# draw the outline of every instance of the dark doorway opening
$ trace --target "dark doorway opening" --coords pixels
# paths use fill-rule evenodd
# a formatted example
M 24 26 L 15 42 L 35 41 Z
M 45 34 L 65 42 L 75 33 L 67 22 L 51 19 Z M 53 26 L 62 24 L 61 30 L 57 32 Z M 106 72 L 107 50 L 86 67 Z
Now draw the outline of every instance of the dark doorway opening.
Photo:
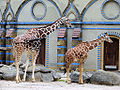
M 104 42 L 104 60 L 103 64 L 104 66 L 104 70 L 118 70 L 119 60 L 119 39 L 115 38 L 111 38 L 113 41 L 113 43 Z
M 41 64 L 45 66 L 45 48 L 46 44 L 45 46 L 46 42 L 46 39 L 44 37 L 41 41 L 41 45 L 39 54 L 36 61 L 36 64 Z

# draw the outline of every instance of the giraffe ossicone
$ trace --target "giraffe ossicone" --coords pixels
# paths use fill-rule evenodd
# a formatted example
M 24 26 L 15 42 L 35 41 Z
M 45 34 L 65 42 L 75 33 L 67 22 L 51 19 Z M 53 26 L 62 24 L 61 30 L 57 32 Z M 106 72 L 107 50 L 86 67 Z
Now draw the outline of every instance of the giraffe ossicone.
M 64 17 L 64 18 L 62 17 L 60 18 L 53 23 L 54 24 L 48 25 L 43 27 L 35 28 L 28 30 L 25 34 L 18 36 L 13 39 L 13 43 L 12 45 L 13 51 L 15 58 L 16 74 L 16 81 L 17 83 L 20 82 L 19 69 L 19 64 L 21 57 L 22 53 L 26 51 L 27 53 L 27 57 L 25 71 L 23 78 L 23 81 L 27 80 L 26 79 L 26 74 L 29 62 L 29 58 L 31 54 L 32 56 L 32 67 L 33 65 L 32 70 L 32 81 L 35 81 L 34 73 L 35 69 L 35 65 L 37 57 L 40 51 L 41 41 L 41 39 L 45 38 L 46 36 L 55 31 L 58 27 L 59 26 L 64 23 L 65 24 L 70 27 L 71 27 L 70 20 L 68 18 Z
M 88 52 L 93 49 L 95 48 L 103 42 L 106 41 L 110 43 L 114 43 L 113 42 L 110 38 L 106 32 L 104 35 L 103 35 L 98 39 L 88 42 L 89 41 L 84 42 L 80 42 L 78 45 L 73 48 L 68 49 L 68 50 L 65 55 L 66 68 L 67 74 L 67 83 L 71 83 L 71 80 L 69 76 L 69 72 L 71 65 L 75 60 L 79 61 L 80 64 L 79 67 L 80 74 L 79 79 L 79 83 L 82 84 L 83 82 L 82 75 L 83 69 L 83 65 L 88 55 Z

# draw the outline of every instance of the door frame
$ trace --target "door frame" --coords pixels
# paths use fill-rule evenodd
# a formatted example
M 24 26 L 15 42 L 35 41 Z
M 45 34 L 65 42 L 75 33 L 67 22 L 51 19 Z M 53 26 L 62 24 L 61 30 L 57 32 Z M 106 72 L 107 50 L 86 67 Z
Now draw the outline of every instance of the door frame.
M 104 41 L 101 45 L 101 63 L 100 67 L 103 71 L 104 67 L 104 62 L 103 64 L 104 60 Z M 120 37 L 114 36 L 110 36 L 111 38 L 115 38 L 119 40 L 119 58 L 118 71 L 120 71 Z
M 36 64 L 40 64 L 46 66 L 46 38 L 44 38 L 42 42 L 42 39 L 41 42 L 40 51 L 36 61 Z M 43 57 L 44 57 L 44 58 L 43 59 Z M 42 60 L 42 61 L 41 62 L 41 60 Z

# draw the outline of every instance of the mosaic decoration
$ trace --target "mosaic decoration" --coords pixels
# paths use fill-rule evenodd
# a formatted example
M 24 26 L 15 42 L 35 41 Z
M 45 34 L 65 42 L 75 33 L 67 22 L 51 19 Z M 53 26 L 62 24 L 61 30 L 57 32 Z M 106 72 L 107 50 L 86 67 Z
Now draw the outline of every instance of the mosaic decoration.
M 100 44 L 97 48 L 97 70 L 100 70 L 101 68 L 101 54 L 102 46 Z M 120 37 L 120 33 L 116 32 L 104 32 L 109 34 L 108 35 L 112 36 L 111 35 L 113 36 Z M 100 38 L 102 34 L 103 35 L 105 34 L 103 33 L 98 36 L 98 38 Z
M 59 29 L 58 37 L 61 38 L 65 36 L 66 28 L 63 28 Z
M 14 38 L 15 37 L 17 33 L 15 29 L 15 26 L 13 25 L 7 25 L 5 24 L 0 26 L 3 28 L 0 30 L 4 32 L 0 33 L 3 35 L 0 37 L 0 47 L 12 47 L 11 43 Z M 8 1 L 5 9 L 2 15 L 2 22 L 7 22 L 5 23 L 10 22 L 14 22 L 15 20 L 15 16 L 10 4 L 10 0 L 9 3 Z M 12 64 L 14 62 L 13 57 L 13 55 L 11 51 L 0 51 L 0 63 L 8 64 Z M 6 28 L 12 28 L 14 29 L 10 29 L 10 30 Z
M 78 38 L 73 38 L 72 41 L 72 46 L 74 47 L 79 44 L 82 40 L 82 38 L 80 37 Z
M 72 37 L 76 38 L 80 36 L 80 28 L 75 28 L 73 33 L 72 36 Z
M 100 22 L 82 22 L 83 19 L 84 21 L 84 17 L 87 11 L 94 3 L 98 1 L 99 0 L 90 0 L 90 1 L 85 7 L 81 14 L 79 11 L 76 7 L 74 3 L 74 0 L 68 0 L 68 4 L 64 11 L 62 13 L 61 10 L 55 1 L 56 0 L 48 0 L 46 1 L 52 3 L 53 7 L 55 7 L 56 8 L 58 13 L 59 13 L 59 17 L 61 17 L 67 15 L 67 17 L 72 17 L 72 16 L 79 21 L 73 21 L 73 24 L 77 24 L 76 23 L 78 24 L 77 28 L 75 25 L 73 28 L 69 28 L 75 31 L 73 31 L 72 42 L 72 47 L 76 46 L 76 45 L 82 41 L 82 29 L 90 30 L 94 30 L 98 29 L 103 30 L 112 30 L 117 29 L 115 30 L 120 30 L 120 28 L 105 28 L 101 27 L 95 28 L 94 27 L 92 28 L 80 27 L 80 24 L 98 24 L 96 25 L 103 24 L 111 24 L 111 23 L 115 25 L 119 25 L 120 23 L 120 22 L 104 22 L 106 21 Z M 0 9 L 0 17 L 1 15 L 4 23 L 6 19 L 7 20 L 7 24 L 12 23 L 11 25 L 7 25 L 9 29 L 13 28 L 15 29 L 15 30 L 13 34 L 11 35 L 10 36 L 8 31 L 5 36 L 4 34 L 4 37 L 0 37 L 0 47 L 11 47 L 11 42 L 17 34 L 17 31 L 15 28 L 18 26 L 16 26 L 14 25 L 14 21 L 16 25 L 18 24 L 25 25 L 31 25 L 31 24 L 35 25 L 36 23 L 39 24 L 50 24 L 54 21 L 50 22 L 18 22 L 19 16 L 22 11 L 28 3 L 32 1 L 33 0 L 23 0 L 21 4 L 17 10 L 16 13 L 13 10 L 10 4 L 11 3 L 8 3 L 5 10 L 3 14 L 2 13 Z M 63 66 L 65 64 L 64 61 L 65 52 L 67 51 L 67 34 L 65 30 L 63 30 L 62 34 L 59 38 L 58 36 L 57 49 L 57 65 L 59 66 Z M 32 5 L 31 8 L 31 13 L 34 19 L 37 20 L 42 20 L 46 15 L 48 8 L 47 10 L 47 6 L 44 0 L 34 0 Z M 1 63 L 5 63 L 10 64 L 14 62 L 12 58 L 12 53 L 8 51 L 0 51 L 0 61 Z M 45 65 L 48 69 L 49 65 L 49 46 L 50 42 L 49 40 L 49 36 L 47 36 L 46 43 L 45 55 L 46 55 L 45 59 L 46 61 Z M 34 10 L 38 4 L 42 5 L 45 9 L 41 17 L 37 16 L 34 12 Z M 98 46 L 98 69 L 100 69 L 100 64 L 101 56 L 100 58 L 101 50 L 101 46 Z M 109 1 L 113 1 L 117 3 L 120 7 L 120 4 L 118 0 L 105 0 L 103 4 L 102 5 L 101 11 L 103 10 L 105 4 L 109 2 Z M 71 65 L 75 65 L 73 66 L 76 67 L 80 64 L 77 62 L 75 62 Z M 19 30 L 24 29 L 31 29 L 27 27 L 22 28 L 18 27 Z M 117 19 L 119 17 L 119 13 L 117 16 L 113 17 L 113 19 Z M 114 34 L 119 36 L 116 31 L 116 34 L 112 33 L 110 35 Z M 112 20 L 111 18 L 107 17 L 105 18 Z M 3 33 L 2 29 L 0 32 Z M 66 27 L 64 26 L 61 29 Z M 104 13 L 104 11 L 103 11 L 103 15 Z M 10 20 L 11 17 L 12 20 Z M 4 26 L 6 23 L 3 25 Z M 7 19 L 8 17 L 9 19 Z M 16 20 L 13 20 L 14 19 Z M 4 28 L 3 29 L 4 31 Z
M 45 64 L 46 68 L 48 68 L 49 60 L 49 36 L 48 34 L 46 41 L 46 60 Z
M 38 1 L 35 1 L 31 8 L 31 13 L 34 19 L 38 20 L 42 20 L 45 16 L 47 11 L 47 7 L 45 3 L 41 0 L 36 0 Z M 38 5 L 41 4 L 41 7 L 42 5 L 45 9 L 43 15 L 40 17 L 36 16 L 34 12 L 34 8 Z M 39 8 L 38 7 L 38 9 L 39 9 Z
M 120 2 L 117 0 L 105 0 L 102 5 L 101 10 L 101 14 L 102 12 L 103 17 L 109 20 L 114 20 L 118 18 L 120 14 Z M 119 8 L 118 14 L 113 17 L 110 17 L 106 15 L 104 11 L 104 7 L 108 4 L 110 3 L 108 2 L 113 2 L 117 4 Z
M 63 62 L 64 64 L 65 53 L 67 50 L 67 37 L 66 36 L 62 38 L 58 38 L 58 41 L 57 46 L 58 44 L 57 49 L 57 65 L 59 68 L 62 64 L 62 67 L 64 65 Z
M 0 37 L 2 37 L 4 30 L 5 29 L 0 29 Z

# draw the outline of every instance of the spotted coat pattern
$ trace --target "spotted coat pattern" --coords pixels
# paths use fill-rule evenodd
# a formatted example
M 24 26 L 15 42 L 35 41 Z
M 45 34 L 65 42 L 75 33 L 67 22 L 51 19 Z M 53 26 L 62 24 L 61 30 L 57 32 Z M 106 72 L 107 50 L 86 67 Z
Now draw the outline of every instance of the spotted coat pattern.
M 19 69 L 19 63 L 21 56 L 24 51 L 26 51 L 31 54 L 32 53 L 36 53 L 32 56 L 34 56 L 32 60 L 32 64 L 34 62 L 33 66 L 34 64 L 35 66 L 35 62 L 39 52 L 41 44 L 41 39 L 45 38 L 45 37 L 51 33 L 57 29 L 55 28 L 57 28 L 62 24 L 64 23 L 65 24 L 69 27 L 71 27 L 71 25 L 69 19 L 65 17 L 61 17 L 63 18 L 60 18 L 53 23 L 54 24 L 48 25 L 43 27 L 35 28 L 28 30 L 25 34 L 15 37 L 13 41 L 13 50 L 15 54 L 14 54 L 16 58 L 15 59 L 16 66 L 17 70 L 16 78 L 16 82 L 17 82 L 21 81 L 18 79 L 20 78 L 19 75 L 18 71 Z M 34 70 L 32 76 L 34 82 Z M 26 76 L 24 73 L 24 80 Z M 25 72 L 26 74 L 26 69 Z M 27 70 L 27 67 L 26 68 Z
M 98 39 L 88 42 L 80 42 L 78 45 L 73 48 L 68 49 L 68 50 L 65 55 L 66 68 L 67 72 L 67 81 L 69 84 L 70 80 L 70 79 L 68 75 L 69 75 L 69 71 L 71 64 L 75 61 L 79 61 L 80 63 L 80 68 L 79 68 L 82 72 L 82 68 L 81 70 L 83 64 L 84 64 L 85 61 L 88 55 L 89 50 L 91 50 L 98 46 L 99 45 L 103 42 L 105 41 L 112 42 L 112 41 L 108 35 L 107 32 L 105 35 Z M 83 83 L 82 79 L 80 79 L 80 83 Z

